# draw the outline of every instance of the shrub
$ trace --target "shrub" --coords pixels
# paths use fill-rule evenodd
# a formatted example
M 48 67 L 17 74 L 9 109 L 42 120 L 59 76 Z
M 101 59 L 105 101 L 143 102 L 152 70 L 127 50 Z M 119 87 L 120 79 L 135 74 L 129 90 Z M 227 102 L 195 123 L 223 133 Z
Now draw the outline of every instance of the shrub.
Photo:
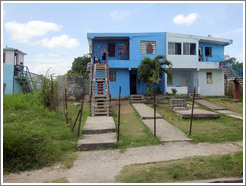
M 170 89 L 172 90 L 172 94 L 175 95 L 176 95 L 177 91 L 175 88 Z

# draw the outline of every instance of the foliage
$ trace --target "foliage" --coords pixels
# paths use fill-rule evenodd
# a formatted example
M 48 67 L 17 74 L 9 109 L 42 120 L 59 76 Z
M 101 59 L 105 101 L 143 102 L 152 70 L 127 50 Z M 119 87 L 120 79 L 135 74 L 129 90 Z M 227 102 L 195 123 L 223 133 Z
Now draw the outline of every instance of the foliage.
M 71 69 L 67 72 L 67 75 L 76 76 L 82 75 L 83 76 L 86 78 L 88 77 L 87 68 L 87 64 L 91 61 L 91 57 L 87 54 L 86 54 L 81 57 L 74 58 L 74 61 L 73 61 Z
M 165 65 L 169 67 L 173 66 L 172 65 L 171 62 L 167 60 L 165 56 L 161 55 L 159 55 L 152 59 L 148 57 L 144 57 L 141 62 L 139 66 L 138 72 L 138 76 L 139 80 L 142 80 L 147 86 L 147 93 L 150 93 L 151 87 L 151 85 L 155 84 L 154 85 L 154 90 L 157 83 L 158 84 L 161 79 L 161 77 L 162 73 L 166 73 L 169 78 L 171 79 L 171 74 L 170 69 L 172 68 L 167 68 L 169 69 L 162 67 Z
M 42 100 L 43 105 L 51 110 L 55 110 L 57 108 L 58 104 L 57 88 L 58 84 L 57 81 L 54 81 L 51 74 L 50 79 L 48 75 L 48 71 L 47 71 L 45 76 L 41 76 L 42 81 L 41 88 L 41 92 L 40 96 Z
M 174 88 L 170 89 L 172 90 L 172 94 L 175 95 L 176 95 L 177 91 L 178 90 Z
M 117 182 L 126 183 L 156 183 L 179 182 L 196 180 L 211 179 L 225 177 L 243 177 L 243 152 L 239 152 L 232 155 L 220 155 L 204 157 L 191 157 L 179 160 L 175 160 L 163 162 L 125 166 L 120 173 L 116 178 Z
M 63 159 L 65 154 L 72 154 L 70 153 L 76 149 L 76 134 L 71 133 L 70 129 L 65 126 L 65 121 L 58 117 L 57 113 L 49 110 L 44 107 L 42 98 L 40 97 L 41 91 L 36 91 L 32 93 L 25 94 L 3 95 L 3 107 L 4 111 L 3 116 L 3 163 L 4 171 L 11 172 L 15 172 L 38 168 L 45 166 Z

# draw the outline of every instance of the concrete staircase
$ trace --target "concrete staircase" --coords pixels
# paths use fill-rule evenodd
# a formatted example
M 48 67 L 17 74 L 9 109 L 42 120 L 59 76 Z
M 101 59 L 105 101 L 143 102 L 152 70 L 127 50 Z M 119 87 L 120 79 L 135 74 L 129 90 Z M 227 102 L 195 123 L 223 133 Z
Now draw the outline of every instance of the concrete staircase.
M 135 95 L 130 95 L 130 99 L 131 103 L 141 103 L 145 102 L 145 98 L 144 95 L 140 94 L 133 94 Z
M 239 73 L 235 72 L 237 71 L 235 70 L 230 66 L 220 66 L 220 68 L 222 71 L 226 76 L 229 81 L 234 81 L 234 80 L 236 81 L 243 86 L 243 76 L 240 76 Z
M 111 99 L 110 90 L 109 73 L 109 69 L 107 64 L 103 65 L 104 64 L 94 64 L 91 68 L 91 75 L 90 80 L 91 78 L 90 89 L 90 106 L 91 116 L 109 116 L 110 114 L 110 97 Z
M 103 149 L 104 148 L 114 147 L 117 143 L 116 136 L 116 129 L 114 121 L 112 117 L 102 116 L 100 117 L 88 117 L 82 131 L 83 134 L 81 139 L 78 141 L 77 148 L 83 150 Z

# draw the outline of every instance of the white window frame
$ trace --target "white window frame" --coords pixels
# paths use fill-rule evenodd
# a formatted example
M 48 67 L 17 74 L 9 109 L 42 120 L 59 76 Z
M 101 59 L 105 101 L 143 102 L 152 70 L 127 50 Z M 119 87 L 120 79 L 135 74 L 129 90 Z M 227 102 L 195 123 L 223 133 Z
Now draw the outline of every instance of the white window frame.
M 196 53 L 196 43 L 184 42 L 183 41 L 183 55 L 192 55 L 196 55 L 197 51 Z M 195 54 L 191 54 L 191 44 L 195 44 Z M 188 53 L 186 54 L 184 52 L 185 47 L 184 46 L 186 44 L 188 44 L 188 51 L 187 49 Z
M 116 82 L 116 71 L 109 71 L 109 78 L 110 82 Z
M 168 55 L 182 55 L 182 43 L 180 42 L 175 42 L 169 41 L 168 44 Z M 180 54 L 176 54 L 176 44 L 180 44 L 181 48 L 180 49 Z M 169 47 L 170 45 L 170 44 L 175 44 L 172 46 L 174 46 L 172 54 Z
M 213 77 L 212 72 L 206 72 L 206 84 L 213 84 Z

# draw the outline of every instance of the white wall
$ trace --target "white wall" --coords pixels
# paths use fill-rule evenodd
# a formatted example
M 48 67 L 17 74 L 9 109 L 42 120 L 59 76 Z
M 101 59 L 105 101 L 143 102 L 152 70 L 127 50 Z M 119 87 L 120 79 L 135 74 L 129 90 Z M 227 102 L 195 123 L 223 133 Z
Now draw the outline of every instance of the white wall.
M 14 65 L 15 56 L 14 55 L 15 52 L 13 51 L 4 51 L 5 53 L 5 64 L 12 65 Z M 20 53 L 19 52 L 18 58 L 19 56 L 19 63 L 22 62 L 23 62 L 24 65 L 24 55 Z
M 198 81 L 200 90 L 199 91 L 200 95 L 209 96 L 224 96 L 224 75 L 222 71 L 220 70 L 200 70 L 198 73 Z M 207 84 L 206 73 L 207 72 L 212 72 L 212 84 Z
M 176 89 L 177 90 L 177 94 L 187 94 L 188 92 L 188 87 L 187 86 L 185 87 L 173 87 L 167 86 L 166 88 L 166 92 L 171 93 L 172 93 L 172 90 L 170 89 Z
M 173 66 L 173 68 L 198 68 L 198 47 L 199 47 L 198 43 L 198 39 L 192 38 L 187 37 L 173 34 L 170 33 L 166 33 L 166 56 L 168 60 L 172 62 Z M 168 42 L 177 42 L 181 43 L 181 55 L 168 55 Z M 196 43 L 196 55 L 183 55 L 183 42 L 194 43 Z

